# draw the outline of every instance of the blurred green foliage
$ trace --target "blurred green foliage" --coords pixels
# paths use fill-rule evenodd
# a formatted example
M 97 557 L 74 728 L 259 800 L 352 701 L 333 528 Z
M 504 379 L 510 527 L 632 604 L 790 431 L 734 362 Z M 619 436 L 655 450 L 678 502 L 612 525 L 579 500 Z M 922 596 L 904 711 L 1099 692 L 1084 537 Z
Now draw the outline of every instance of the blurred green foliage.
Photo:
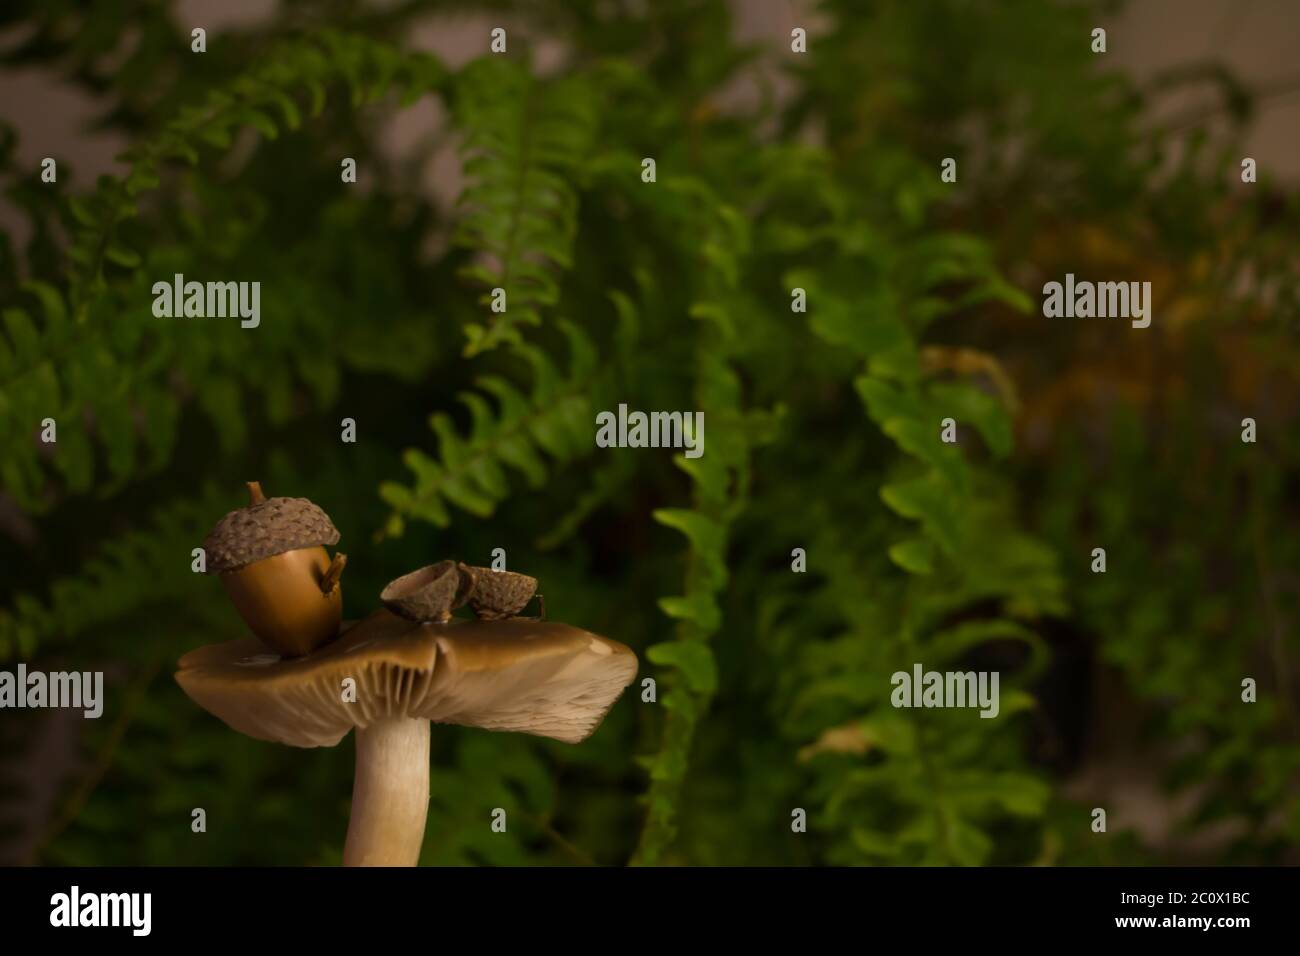
M 215 581 L 190 572 L 190 553 L 248 480 L 322 504 L 342 531 L 347 616 L 367 614 L 386 580 L 444 556 L 486 563 L 493 547 L 542 581 L 552 616 L 628 642 L 659 689 L 651 704 L 635 682 L 592 739 L 580 745 L 436 727 L 424 864 L 942 864 L 1293 860 L 1300 833 L 1295 649 L 1297 452 L 1294 436 L 1297 195 L 1269 180 L 1237 189 L 1238 142 L 1255 102 L 1228 74 L 1196 63 L 1143 87 L 1103 69 L 1087 38 L 1108 3 L 824 0 L 806 57 L 788 54 L 788 31 L 741 45 L 719 0 L 484 2 L 305 0 L 254 26 L 214 32 L 200 57 L 170 4 L 17 0 L 0 13 L 4 71 L 39 66 L 100 99 L 102 125 L 131 142 L 117 174 L 75 193 L 66 156 L 54 186 L 17 161 L 14 131 L 0 124 L 0 178 L 26 221 L 25 242 L 0 234 L 0 481 L 6 513 L 0 661 L 109 672 L 105 717 L 78 727 L 80 762 L 39 761 L 41 715 L 5 713 L 5 798 L 22 807 L 35 781 L 56 784 L 27 859 L 45 863 L 337 864 L 348 812 L 352 747 L 302 751 L 245 740 L 191 704 L 169 678 L 177 656 L 241 630 Z M 1092 834 L 1089 801 L 1065 788 L 1099 719 L 1136 712 L 1128 746 L 1164 748 L 1167 796 L 1186 802 L 1173 855 L 1122 832 Z M 1035 290 L 1063 273 L 1156 281 L 1153 328 L 1042 321 Z M 594 447 L 594 414 L 623 402 L 636 409 L 705 411 L 704 457 Z M 890 675 L 919 661 L 928 669 L 999 669 L 1001 716 L 890 707 Z M 175 274 L 262 282 L 262 324 L 153 318 L 150 285 Z M 510 50 L 454 69 L 403 44 L 421 17 L 469 10 L 507 18 Z M 429 97 L 445 107 L 448 126 L 397 159 L 378 146 L 393 112 Z M 1162 96 L 1199 83 L 1222 92 L 1221 125 L 1155 123 Z M 451 143 L 466 177 L 450 209 L 421 186 L 428 159 Z M 530 45 L 545 32 L 564 45 L 558 68 L 536 70 Z M 1237 421 L 1258 417 L 1260 444 L 1241 444 Z M 57 446 L 35 440 L 42 418 L 58 419 Z M 339 183 L 342 156 L 357 158 L 360 183 Z M 1240 703 L 1241 677 L 1259 680 L 1260 703 Z M 944 156 L 959 157 L 958 184 L 939 181 Z M 1094 546 L 1108 548 L 1107 574 L 1089 572 Z M 959 422 L 958 446 L 939 441 L 945 417 Z M 492 808 L 508 809 L 508 833 L 490 832 Z M 338 441 L 343 416 L 357 421 L 357 444 Z M 193 807 L 207 810 L 207 834 L 190 832 Z M 508 290 L 504 316 L 487 307 L 496 286 Z M 807 290 L 807 314 L 791 311 L 791 288 Z M 1090 680 L 1102 671 L 1120 688 L 1106 696 Z M 808 833 L 791 832 L 793 809 L 807 811 Z M 791 572 L 793 549 L 806 549 L 807 573 Z M 642 157 L 656 159 L 657 182 L 642 181 Z

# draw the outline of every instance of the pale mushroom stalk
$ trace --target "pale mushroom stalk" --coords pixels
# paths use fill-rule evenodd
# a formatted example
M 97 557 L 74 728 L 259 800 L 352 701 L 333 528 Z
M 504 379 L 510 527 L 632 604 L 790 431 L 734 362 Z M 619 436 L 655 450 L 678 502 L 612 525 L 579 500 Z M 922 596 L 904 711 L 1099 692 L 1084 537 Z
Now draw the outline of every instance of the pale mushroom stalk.
M 414 866 L 418 861 L 428 814 L 430 721 L 417 717 L 390 717 L 355 731 L 356 761 L 351 814 L 342 861 L 347 866 Z

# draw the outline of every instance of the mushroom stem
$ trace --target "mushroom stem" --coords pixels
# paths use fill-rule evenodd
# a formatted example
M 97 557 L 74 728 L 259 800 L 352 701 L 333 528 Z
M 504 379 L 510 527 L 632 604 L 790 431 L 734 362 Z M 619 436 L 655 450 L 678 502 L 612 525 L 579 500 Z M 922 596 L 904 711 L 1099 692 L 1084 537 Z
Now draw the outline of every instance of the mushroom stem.
M 384 719 L 356 731 L 356 761 L 352 807 L 343 856 L 344 866 L 414 866 L 418 861 L 428 813 L 430 721 L 406 716 Z
M 245 482 L 249 492 L 250 506 L 260 503 L 267 500 L 258 480 L 251 482 Z

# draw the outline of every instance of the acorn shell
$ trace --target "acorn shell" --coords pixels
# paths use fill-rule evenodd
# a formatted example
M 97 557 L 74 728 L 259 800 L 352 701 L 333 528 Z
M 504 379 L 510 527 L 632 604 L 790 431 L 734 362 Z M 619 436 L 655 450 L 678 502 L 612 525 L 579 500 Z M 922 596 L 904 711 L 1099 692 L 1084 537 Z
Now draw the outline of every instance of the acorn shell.
M 527 605 L 537 590 L 538 582 L 536 578 L 510 571 L 496 571 L 490 568 L 468 566 L 461 563 L 460 568 L 472 580 L 467 600 L 477 617 L 488 620 L 498 620 L 515 616 Z
M 470 585 L 470 579 L 461 572 L 455 561 L 444 560 L 417 570 L 393 580 L 385 587 L 380 596 L 381 602 L 391 611 L 409 620 L 422 622 L 429 621 L 444 622 L 450 619 L 451 610 L 462 605 Z
M 273 497 L 230 512 L 218 522 L 204 541 L 207 573 L 227 573 L 272 556 L 299 549 L 337 544 L 340 534 L 323 510 L 306 498 Z

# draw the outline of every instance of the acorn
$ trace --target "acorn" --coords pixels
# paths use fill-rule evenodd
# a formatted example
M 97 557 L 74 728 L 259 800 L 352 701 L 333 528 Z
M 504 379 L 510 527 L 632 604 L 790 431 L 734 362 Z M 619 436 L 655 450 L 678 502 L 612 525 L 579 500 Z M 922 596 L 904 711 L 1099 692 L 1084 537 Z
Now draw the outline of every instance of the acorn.
M 208 573 L 218 573 L 229 597 L 254 635 L 285 657 L 302 657 L 338 635 L 342 614 L 340 579 L 347 557 L 339 552 L 331 560 L 324 546 L 338 543 L 339 533 L 325 512 L 306 498 L 265 497 L 259 482 L 249 482 L 250 505 L 227 514 L 218 522 L 204 542 Z
M 538 588 L 538 579 L 514 572 L 494 570 L 490 568 L 469 566 L 462 563 L 458 565 L 462 574 L 470 579 L 468 602 L 477 617 L 487 620 L 501 620 L 516 616 L 531 600 Z

